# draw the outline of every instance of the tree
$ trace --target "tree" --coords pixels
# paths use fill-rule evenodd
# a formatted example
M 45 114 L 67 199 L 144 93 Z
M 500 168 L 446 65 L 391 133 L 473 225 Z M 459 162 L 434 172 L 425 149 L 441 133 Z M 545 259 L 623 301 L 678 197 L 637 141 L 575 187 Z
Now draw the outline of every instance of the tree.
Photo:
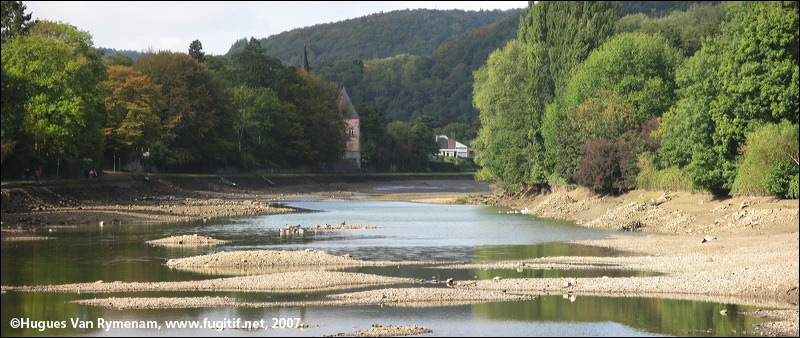
M 252 159 L 252 163 L 241 163 L 246 167 L 254 165 L 269 166 L 276 166 L 286 163 L 281 151 L 286 145 L 288 122 L 282 111 L 283 107 L 274 91 L 268 88 L 252 88 L 240 86 L 230 90 L 231 102 L 234 112 L 233 130 L 236 134 L 238 151 L 242 159 Z
M 184 163 L 201 161 L 205 162 L 224 159 L 233 145 L 229 138 L 233 135 L 231 130 L 230 107 L 223 90 L 213 77 L 211 72 L 186 54 L 162 51 L 156 54 L 145 54 L 134 63 L 134 69 L 148 76 L 153 83 L 161 86 L 162 92 L 167 103 L 165 108 L 159 114 L 162 125 L 161 141 Z
M 510 183 L 545 183 L 552 180 L 551 175 L 557 159 L 547 150 L 545 108 L 564 87 L 573 68 L 585 59 L 591 50 L 600 45 L 613 33 L 613 24 L 620 15 L 619 4 L 611 2 L 530 2 L 520 23 L 518 33 L 519 42 L 511 42 L 501 51 L 492 54 L 486 66 L 475 73 L 474 104 L 481 112 L 481 129 L 475 142 L 476 162 L 483 166 L 484 177 L 493 177 Z
M 203 63 L 205 60 L 205 55 L 202 51 L 203 47 L 202 48 L 202 44 L 199 40 L 195 40 L 190 43 L 188 54 L 199 63 Z
M 674 77 L 675 69 L 681 62 L 680 52 L 667 44 L 662 37 L 639 33 L 624 33 L 615 36 L 592 52 L 588 58 L 576 68 L 568 82 L 563 95 L 562 109 L 568 110 L 580 104 L 589 96 L 600 90 L 608 90 L 623 97 L 627 101 L 633 104 L 643 120 L 662 115 L 675 101 L 674 91 L 676 87 Z
M 629 138 L 630 134 L 640 126 L 641 120 L 637 114 L 634 106 L 618 94 L 607 90 L 599 90 L 593 95 L 586 98 L 584 102 L 566 113 L 563 120 L 558 123 L 555 139 L 557 143 L 552 150 L 558 159 L 554 169 L 559 177 L 568 178 L 582 177 L 584 184 L 596 187 L 597 183 L 586 176 L 598 170 L 584 170 L 582 174 L 576 174 L 576 170 L 580 170 L 581 165 L 586 165 L 585 158 L 595 158 L 596 154 L 585 153 L 588 151 L 615 149 L 613 154 L 620 154 L 619 149 L 625 138 Z M 607 176 L 606 182 L 614 182 L 620 175 Z M 587 147 L 587 143 L 600 140 L 607 143 L 597 143 Z M 609 189 L 613 187 L 604 185 L 602 189 Z M 617 169 L 619 161 L 615 161 L 614 165 Z M 589 163 L 598 163 L 593 160 Z M 591 184 L 585 182 L 595 182 Z M 616 186 L 612 188 L 622 188 Z
M 122 53 L 117 52 L 117 53 L 106 56 L 104 61 L 107 66 L 120 66 L 133 67 L 133 59 L 126 55 Z
M 637 159 L 635 153 L 630 144 L 619 141 L 611 142 L 602 139 L 590 141 L 582 145 L 582 151 L 585 155 L 580 160 L 577 170 L 574 175 L 575 181 L 579 184 L 589 187 L 598 192 L 618 192 L 635 187 L 637 170 Z
M 475 141 L 476 162 L 483 167 L 484 174 L 511 183 L 543 183 L 545 179 L 540 156 L 543 148 L 540 130 L 541 118 L 545 102 L 549 99 L 539 90 L 544 83 L 541 79 L 543 74 L 537 73 L 529 66 L 528 48 L 518 40 L 513 40 L 502 49 L 491 54 L 487 64 L 475 73 L 474 104 L 480 110 L 481 128 Z
M 663 122 L 663 162 L 681 165 L 696 187 L 720 194 L 726 194 L 732 189 L 736 177 L 738 158 L 746 140 L 747 133 L 766 123 L 778 123 L 785 120 L 792 124 L 798 124 L 798 97 L 800 74 L 798 63 L 798 2 L 735 2 L 728 5 L 727 21 L 722 27 L 721 36 L 709 42 L 678 71 L 679 101 Z
M 2 64 L 5 79 L 20 79 L 13 88 L 6 87 L 4 78 L 4 88 L 15 91 L 21 89 L 25 91 L 24 110 L 18 104 L 11 114 L 20 114 L 21 118 L 13 117 L 9 119 L 21 122 L 18 138 L 30 143 L 25 146 L 29 156 L 34 156 L 40 159 L 54 161 L 58 159 L 97 158 L 103 147 L 102 127 L 104 123 L 103 105 L 100 98 L 98 85 L 106 76 L 99 52 L 92 48 L 91 35 L 66 24 L 40 21 L 32 26 L 28 35 L 17 37 L 2 46 Z M 7 120 L 4 115 L 4 129 Z M 18 94 L 12 93 L 12 98 Z
M 333 163 L 337 161 L 344 155 L 347 136 L 345 132 L 345 113 L 339 107 L 340 90 L 335 84 L 323 81 L 306 72 L 294 67 L 290 67 L 280 72 L 277 78 L 278 95 L 284 105 L 284 110 L 289 122 L 288 135 L 288 143 L 285 149 L 285 153 L 290 162 L 296 164 L 310 164 Z
M 668 41 L 669 45 L 681 50 L 684 56 L 690 56 L 697 52 L 702 46 L 702 40 L 717 36 L 720 32 L 721 25 L 725 18 L 727 4 L 725 2 L 712 5 L 700 3 L 693 4 L 685 11 L 675 11 L 664 17 L 653 18 L 640 13 L 628 15 L 620 19 L 615 26 L 615 33 L 634 32 L 641 32 L 654 35 L 661 35 Z
M 1 40 L 3 45 L 4 44 L 19 36 L 26 34 L 30 26 L 29 22 L 32 16 L 32 12 L 27 14 L 24 13 L 27 8 L 21 1 L 2 1 L 2 29 Z
M 422 167 L 428 161 L 431 155 L 435 155 L 438 151 L 438 145 L 435 140 L 435 135 L 433 134 L 432 127 L 435 121 L 429 116 L 424 115 L 417 117 L 412 125 L 411 149 L 417 159 L 415 159 Z
M 532 49 L 530 57 L 540 61 L 535 63 L 529 62 L 530 67 L 541 67 L 546 80 L 550 82 L 551 91 L 546 95 L 551 95 L 561 90 L 569 79 L 571 70 L 585 59 L 592 50 L 604 43 L 606 38 L 613 34 L 614 24 L 621 15 L 620 5 L 616 2 L 588 1 L 541 1 L 539 2 L 530 2 L 520 23 L 518 35 L 519 40 L 529 46 L 540 45 L 542 50 Z
M 356 108 L 360 116 L 361 152 L 362 166 L 371 170 L 385 169 L 391 158 L 391 139 L 388 135 L 387 128 L 384 116 L 375 105 L 357 105 Z
M 160 138 L 162 126 L 159 114 L 165 106 L 161 85 L 156 85 L 145 75 L 130 67 L 120 66 L 109 66 L 107 70 L 108 78 L 100 85 L 107 114 L 107 121 L 105 130 L 107 149 L 128 151 L 136 148 L 141 149 L 154 143 Z
M 456 122 L 452 122 L 441 129 L 439 133 L 449 137 L 453 137 L 463 143 L 465 143 L 474 138 L 474 135 L 470 136 L 471 126 L 464 123 Z
M 241 52 L 233 54 L 231 58 L 234 67 L 238 72 L 241 83 L 250 87 L 267 87 L 274 88 L 275 84 L 275 79 L 279 72 L 283 67 L 280 60 L 266 55 L 264 49 L 258 40 L 251 38 L 249 42 Z

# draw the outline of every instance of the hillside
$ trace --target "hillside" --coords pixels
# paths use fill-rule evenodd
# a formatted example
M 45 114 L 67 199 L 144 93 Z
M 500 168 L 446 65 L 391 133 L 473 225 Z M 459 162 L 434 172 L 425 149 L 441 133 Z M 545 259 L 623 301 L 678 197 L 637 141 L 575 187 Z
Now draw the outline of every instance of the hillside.
M 328 81 L 333 81 L 345 86 L 354 102 L 361 104 L 375 104 L 384 112 L 388 121 L 411 120 L 423 114 L 427 114 L 437 118 L 442 125 L 455 121 L 471 124 L 478 112 L 472 106 L 472 72 L 478 69 L 486 60 L 491 52 L 503 46 L 508 41 L 516 37 L 520 12 L 516 12 L 497 22 L 477 29 L 447 42 L 432 52 L 431 56 L 422 56 L 403 54 L 387 58 L 359 61 L 346 60 L 322 64 L 312 69 L 313 73 Z
M 261 40 L 267 54 L 278 58 L 287 64 L 299 64 L 304 42 L 308 47 L 310 65 L 314 66 L 326 62 L 345 60 L 384 58 L 400 54 L 429 55 L 444 42 L 483 26 L 496 22 L 510 15 L 513 11 L 476 11 L 416 9 L 418 10 L 403 10 L 374 14 L 358 18 L 337 22 L 296 29 L 271 36 Z M 243 39 L 233 44 L 228 53 L 230 55 L 242 49 L 247 40 Z

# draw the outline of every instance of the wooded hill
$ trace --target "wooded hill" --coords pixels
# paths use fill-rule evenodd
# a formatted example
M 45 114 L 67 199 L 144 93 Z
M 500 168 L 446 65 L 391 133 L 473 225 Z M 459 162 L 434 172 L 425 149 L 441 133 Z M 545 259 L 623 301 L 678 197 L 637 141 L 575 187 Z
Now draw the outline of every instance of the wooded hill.
M 448 40 L 503 19 L 515 12 L 521 14 L 521 9 L 514 11 L 476 11 L 415 9 L 417 10 L 402 10 L 375 14 L 343 21 L 300 28 L 267 37 L 260 40 L 268 55 L 275 57 L 288 64 L 296 65 L 301 62 L 301 53 L 304 45 L 308 46 L 309 60 L 311 65 L 340 60 L 371 59 L 391 57 L 399 54 L 428 55 Z M 228 56 L 241 50 L 247 42 L 247 38 L 238 41 L 229 49 Z

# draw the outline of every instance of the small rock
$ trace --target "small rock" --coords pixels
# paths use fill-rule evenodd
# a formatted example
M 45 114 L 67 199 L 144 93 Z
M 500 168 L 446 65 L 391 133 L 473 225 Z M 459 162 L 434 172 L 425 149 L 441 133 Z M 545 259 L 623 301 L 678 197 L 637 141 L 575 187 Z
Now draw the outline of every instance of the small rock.
M 716 237 L 712 236 L 708 235 L 710 236 L 705 236 L 701 243 L 711 242 L 711 241 L 716 239 Z
M 726 316 L 728 311 L 725 309 L 724 309 L 720 311 L 720 314 L 724 316 Z

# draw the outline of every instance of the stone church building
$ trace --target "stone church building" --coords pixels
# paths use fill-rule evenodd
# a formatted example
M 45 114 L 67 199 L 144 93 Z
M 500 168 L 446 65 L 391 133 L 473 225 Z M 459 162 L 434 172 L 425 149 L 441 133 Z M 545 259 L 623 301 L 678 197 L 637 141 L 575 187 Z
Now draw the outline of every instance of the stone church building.
M 346 151 L 343 158 L 334 164 L 334 171 L 339 172 L 361 172 L 360 135 L 360 118 L 348 95 L 346 90 L 342 87 L 339 103 L 339 108 L 347 114 L 344 121 L 346 127 L 346 131 L 348 138 L 346 145 Z M 304 45 L 301 69 L 308 73 L 310 69 L 308 60 L 306 47 Z

